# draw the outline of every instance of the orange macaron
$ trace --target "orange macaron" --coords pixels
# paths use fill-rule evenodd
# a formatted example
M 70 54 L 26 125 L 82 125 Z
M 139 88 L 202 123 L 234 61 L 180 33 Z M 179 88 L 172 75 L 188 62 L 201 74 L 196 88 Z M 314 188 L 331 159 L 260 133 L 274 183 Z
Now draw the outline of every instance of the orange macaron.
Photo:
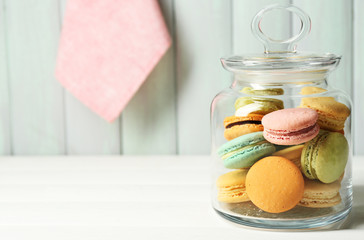
M 263 126 L 261 122 L 263 115 L 257 114 L 250 114 L 247 116 L 238 117 L 240 116 L 234 116 L 226 117 L 224 121 L 224 128 L 225 126 L 224 137 L 229 141 L 242 135 L 254 132 L 263 131 Z
M 283 157 L 275 156 L 270 156 L 260 160 L 251 167 L 246 178 L 246 189 L 248 196 L 253 203 L 262 210 L 271 213 L 278 213 L 287 211 L 295 207 L 299 203 L 303 196 L 304 190 L 304 180 L 300 170 L 293 162 Z

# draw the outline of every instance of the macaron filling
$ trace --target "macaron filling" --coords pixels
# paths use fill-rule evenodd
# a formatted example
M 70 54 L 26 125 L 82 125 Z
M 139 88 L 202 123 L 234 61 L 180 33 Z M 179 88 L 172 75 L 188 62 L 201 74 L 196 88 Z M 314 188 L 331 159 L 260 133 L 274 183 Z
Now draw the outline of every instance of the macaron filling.
M 327 116 L 319 115 L 318 122 L 318 123 L 322 129 L 326 129 L 330 131 L 337 131 L 341 130 L 345 127 L 345 123 L 346 117 L 345 119 L 331 118 Z
M 238 184 L 229 186 L 225 186 L 219 187 L 218 192 L 218 200 L 222 202 L 231 203 L 236 203 L 249 201 L 249 198 L 246 192 L 246 190 L 245 183 L 243 184 Z
M 266 129 L 265 132 L 274 135 L 276 135 L 278 138 L 280 134 L 282 137 L 287 136 L 292 136 L 299 135 L 307 133 L 309 133 L 317 127 L 317 126 L 316 122 L 314 125 L 308 127 L 295 131 L 284 130 L 280 130 Z
M 238 125 L 254 124 L 258 125 L 261 124 L 261 121 L 249 120 L 245 121 L 240 121 L 228 124 L 226 127 L 226 129 L 229 128 L 231 128 Z
M 250 103 L 246 105 L 240 107 L 236 109 L 235 114 L 235 116 L 246 116 L 250 114 L 262 114 L 264 115 L 281 109 L 283 108 L 279 105 L 273 104 L 275 103 L 266 102 L 260 101 L 262 102 L 257 101 L 257 102 Z
M 341 201 L 341 197 L 339 193 L 338 193 L 333 197 L 329 198 L 329 197 L 326 198 L 304 197 L 301 199 L 298 205 L 306 207 L 320 208 L 325 207 L 332 207 L 340 203 Z
M 318 153 L 321 143 L 325 141 L 328 136 L 328 132 L 325 133 L 318 137 L 317 142 L 314 146 L 312 150 L 311 158 L 309 159 L 310 165 L 310 170 L 311 176 L 315 179 L 319 178 L 318 177 L 316 173 L 315 168 L 316 161 L 315 161 L 318 155 Z

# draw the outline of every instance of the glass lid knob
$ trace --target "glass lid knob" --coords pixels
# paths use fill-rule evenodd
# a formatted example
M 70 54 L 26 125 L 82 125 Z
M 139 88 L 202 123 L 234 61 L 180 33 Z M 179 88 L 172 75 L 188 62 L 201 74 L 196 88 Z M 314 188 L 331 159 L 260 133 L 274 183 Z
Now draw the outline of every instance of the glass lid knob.
M 310 32 L 311 28 L 311 22 L 310 18 L 304 11 L 299 8 L 289 4 L 284 5 L 280 4 L 275 4 L 266 7 L 258 12 L 255 16 L 252 21 L 251 26 L 252 31 L 256 38 L 264 44 L 265 49 L 265 53 L 269 54 L 280 53 L 292 53 L 296 52 L 296 43 L 306 36 Z M 298 34 L 288 39 L 278 40 L 273 39 L 262 32 L 261 23 L 264 15 L 268 12 L 274 10 L 285 10 L 291 12 L 295 14 L 299 17 L 301 24 L 300 30 Z

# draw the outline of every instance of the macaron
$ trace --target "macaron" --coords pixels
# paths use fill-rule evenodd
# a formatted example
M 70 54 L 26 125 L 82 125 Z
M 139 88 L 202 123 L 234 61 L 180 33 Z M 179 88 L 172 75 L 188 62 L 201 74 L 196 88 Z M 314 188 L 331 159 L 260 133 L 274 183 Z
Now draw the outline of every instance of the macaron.
M 304 174 L 307 178 L 312 179 L 317 179 L 324 183 L 331 183 L 339 179 L 344 172 L 346 164 L 348 160 L 349 148 L 348 143 L 344 135 L 339 133 L 321 130 L 317 137 L 306 143 L 305 144 L 301 156 L 301 167 Z
M 322 129 L 333 131 L 342 131 L 345 125 L 346 120 L 350 114 L 350 109 L 344 104 L 337 101 L 332 97 L 312 97 L 308 98 L 302 98 L 301 103 L 299 107 L 303 108 L 307 108 L 314 109 L 319 115 L 318 119 L 318 123 Z
M 254 97 L 240 97 L 242 98 L 238 98 L 235 102 L 235 116 L 246 116 L 249 114 L 259 114 L 264 115 L 277 110 L 285 108 L 282 100 L 270 98 Z
M 218 201 L 228 203 L 236 203 L 249 201 L 249 198 L 246 192 L 246 187 L 245 185 L 246 181 L 246 177 L 248 170 L 244 169 L 240 169 L 242 170 L 237 170 L 226 173 L 222 175 L 217 179 L 218 197 L 217 196 Z
M 289 160 L 285 158 L 277 156 L 272 156 L 261 159 L 249 169 L 246 179 L 246 190 L 249 197 L 253 204 L 260 208 L 262 210 L 271 213 L 279 213 L 287 211 L 295 207 L 303 197 L 304 189 L 304 179 L 298 167 Z
M 264 135 L 265 139 L 272 143 L 280 145 L 292 145 L 304 143 L 311 140 L 318 134 L 319 130 L 319 126 L 317 123 L 318 115 L 316 111 L 308 108 L 290 108 L 276 111 L 268 114 L 263 117 L 262 122 L 264 129 Z
M 301 90 L 300 94 L 303 95 L 307 95 L 316 94 L 324 92 L 328 91 L 327 90 L 319 87 L 307 86 L 308 87 L 303 87 Z
M 286 148 L 282 150 L 276 152 L 271 155 L 275 156 L 280 156 L 286 158 L 290 160 L 299 168 L 301 168 L 301 155 L 304 145 L 302 144 L 303 145 L 298 145 Z
M 253 114 L 249 114 L 248 116 L 240 117 L 232 116 L 225 118 L 224 123 L 225 130 L 224 132 L 224 136 L 227 140 L 231 140 L 242 135 L 253 132 L 262 131 L 263 131 L 263 126 L 261 122 L 263 115 Z
M 247 168 L 253 165 L 258 160 L 275 152 L 275 146 L 265 140 L 263 136 L 263 132 L 255 132 L 246 134 L 236 138 L 222 145 L 217 151 L 218 154 L 221 158 L 225 167 L 230 169 L 234 169 Z
M 282 95 L 284 94 L 284 90 L 281 88 L 272 88 L 260 89 L 256 89 L 249 87 L 244 87 L 240 92 L 250 95 L 259 96 L 277 95 Z
M 274 144 L 276 148 L 276 151 L 280 151 L 287 148 L 294 146 L 296 145 L 282 145 Z
M 333 207 L 341 202 L 341 197 L 339 192 L 341 185 L 339 180 L 332 183 L 326 184 L 320 182 L 316 180 L 309 180 L 305 178 L 304 181 L 304 190 L 303 197 L 300 201 L 298 205 L 306 207 L 315 208 L 322 208 Z

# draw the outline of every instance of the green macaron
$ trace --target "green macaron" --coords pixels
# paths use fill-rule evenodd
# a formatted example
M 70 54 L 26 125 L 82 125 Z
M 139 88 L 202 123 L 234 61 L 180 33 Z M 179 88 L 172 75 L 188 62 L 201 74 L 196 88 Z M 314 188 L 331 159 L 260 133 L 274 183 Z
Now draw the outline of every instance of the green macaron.
M 310 179 L 317 179 L 324 183 L 331 183 L 337 180 L 344 172 L 346 164 L 348 160 L 349 147 L 346 139 L 344 135 L 340 133 L 321 130 L 319 134 L 313 139 L 306 143 L 302 151 L 301 160 L 301 164 L 302 170 L 305 176 Z
M 249 87 L 244 87 L 240 92 L 250 95 L 259 96 L 277 95 L 282 95 L 284 94 L 284 90 L 281 88 L 272 88 L 260 89 L 256 89 Z
M 232 169 L 246 168 L 251 166 L 258 160 L 275 152 L 275 146 L 264 139 L 263 132 L 255 132 L 247 134 L 243 135 L 228 142 L 221 146 L 217 151 L 218 155 L 223 159 L 224 166 L 227 168 Z
M 236 109 L 235 115 L 238 116 L 245 116 L 249 114 L 260 114 L 264 115 L 277 110 L 283 109 L 284 107 L 283 101 L 282 101 L 278 99 L 271 98 L 255 97 L 239 97 L 235 102 L 235 111 Z

